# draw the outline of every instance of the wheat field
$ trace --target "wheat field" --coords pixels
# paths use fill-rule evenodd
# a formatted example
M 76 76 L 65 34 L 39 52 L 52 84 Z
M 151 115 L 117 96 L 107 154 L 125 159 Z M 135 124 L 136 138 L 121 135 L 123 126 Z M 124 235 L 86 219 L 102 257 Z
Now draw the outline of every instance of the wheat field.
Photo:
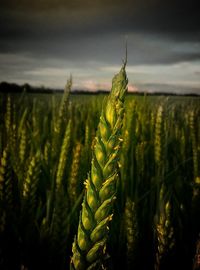
M 30 94 L 25 91 L 21 94 L 0 94 L 0 269 L 4 270 L 69 269 L 185 269 L 198 269 L 199 265 L 196 261 L 198 240 L 200 229 L 200 97 L 131 95 L 119 91 L 125 91 L 127 82 L 124 73 L 114 81 L 113 96 L 104 94 L 95 95 L 71 94 L 72 82 L 70 77 L 63 94 Z

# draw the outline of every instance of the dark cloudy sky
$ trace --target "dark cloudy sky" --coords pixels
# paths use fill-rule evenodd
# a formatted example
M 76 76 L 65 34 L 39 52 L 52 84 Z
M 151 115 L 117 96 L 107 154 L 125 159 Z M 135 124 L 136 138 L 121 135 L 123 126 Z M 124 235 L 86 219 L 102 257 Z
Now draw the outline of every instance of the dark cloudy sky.
M 0 7 L 0 81 L 7 81 L 22 84 L 26 82 L 35 85 L 40 85 L 63 88 L 67 79 L 71 73 L 74 79 L 74 89 L 87 89 L 92 90 L 109 88 L 113 76 L 119 69 L 125 54 L 125 42 L 128 41 L 128 64 L 127 71 L 129 79 L 129 90 L 137 89 L 148 91 L 174 91 L 182 93 L 189 92 L 200 93 L 200 10 L 197 4 L 199 0 L 91 0 L 36 0 L 32 1 L 26 0 L 1 0 Z

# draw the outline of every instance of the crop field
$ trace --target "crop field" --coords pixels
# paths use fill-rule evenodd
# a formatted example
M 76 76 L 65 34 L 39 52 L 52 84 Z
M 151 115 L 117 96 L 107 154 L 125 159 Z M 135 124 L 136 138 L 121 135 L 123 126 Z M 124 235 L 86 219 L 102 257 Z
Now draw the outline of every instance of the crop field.
M 24 92 L 20 94 L 0 94 L 0 270 L 26 270 L 51 269 L 57 270 L 126 269 L 162 270 L 167 269 L 199 269 L 199 263 L 200 203 L 200 98 L 179 96 L 138 96 L 126 94 L 127 81 L 124 67 L 114 79 L 111 93 L 98 95 L 70 94 L 72 82 L 69 78 L 63 94 L 31 94 Z

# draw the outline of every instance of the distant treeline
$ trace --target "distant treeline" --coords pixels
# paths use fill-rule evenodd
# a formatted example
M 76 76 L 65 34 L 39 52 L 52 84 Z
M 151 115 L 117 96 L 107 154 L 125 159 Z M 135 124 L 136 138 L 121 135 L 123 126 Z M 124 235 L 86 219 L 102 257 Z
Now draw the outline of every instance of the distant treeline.
M 24 92 L 31 93 L 53 93 L 58 91 L 62 92 L 62 90 L 57 89 L 53 89 L 41 87 L 34 87 L 28 84 L 20 85 L 13 83 L 1 82 L 0 85 L 0 92 L 3 93 L 20 93 Z
M 15 83 L 1 82 L 0 85 L 0 93 L 20 93 L 24 92 L 29 93 L 39 93 L 46 94 L 61 93 L 65 90 L 61 89 L 55 89 L 43 87 L 35 87 L 28 84 L 27 83 L 23 85 L 19 85 Z M 160 96 L 158 95 L 167 96 L 176 96 L 181 94 L 162 92 L 155 92 L 149 93 L 140 91 L 138 92 L 128 92 L 129 95 L 137 95 L 142 96 L 147 95 L 151 95 Z M 83 90 L 78 90 L 74 89 L 71 93 L 72 94 L 86 94 L 91 95 L 102 94 L 106 94 L 109 92 L 106 90 L 91 91 Z M 199 96 L 199 94 L 191 93 L 187 93 L 189 94 L 182 94 L 182 96 Z

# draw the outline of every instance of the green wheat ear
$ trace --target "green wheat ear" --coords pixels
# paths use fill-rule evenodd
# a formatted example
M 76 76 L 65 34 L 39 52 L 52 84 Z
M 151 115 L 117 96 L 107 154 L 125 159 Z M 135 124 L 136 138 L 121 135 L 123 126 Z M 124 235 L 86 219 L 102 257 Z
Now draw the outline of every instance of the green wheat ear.
M 119 150 L 121 145 L 122 139 L 120 138 L 124 113 L 124 98 L 127 91 L 127 84 L 128 82 L 125 69 L 126 65 L 126 61 L 125 61 L 119 73 L 113 78 L 111 91 L 103 106 L 97 131 L 95 140 L 95 145 L 93 151 L 93 156 L 91 164 L 91 171 L 88 175 L 88 178 L 85 182 L 86 189 L 82 205 L 82 209 L 80 213 L 79 223 L 77 236 L 75 237 L 72 249 L 71 269 L 79 270 L 90 269 L 98 269 L 103 266 L 103 259 L 105 254 L 106 242 L 108 235 L 109 228 L 108 226 L 113 214 L 113 202 L 116 198 L 116 185 L 118 177 L 118 168 Z

